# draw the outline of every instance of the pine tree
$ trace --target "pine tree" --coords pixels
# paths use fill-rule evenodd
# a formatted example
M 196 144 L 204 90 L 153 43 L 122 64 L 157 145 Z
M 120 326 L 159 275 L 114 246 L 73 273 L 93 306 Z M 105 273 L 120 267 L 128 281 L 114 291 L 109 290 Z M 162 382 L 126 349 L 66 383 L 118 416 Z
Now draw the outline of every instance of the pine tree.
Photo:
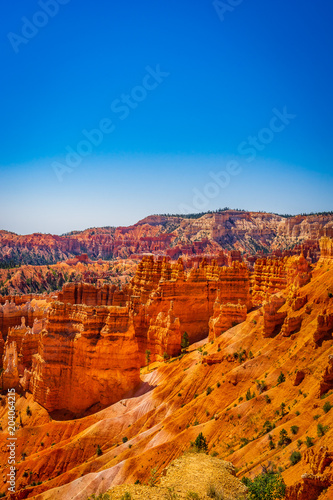
M 185 331 L 182 336 L 181 343 L 181 347 L 183 351 L 186 351 L 189 345 L 189 337 L 186 331 Z

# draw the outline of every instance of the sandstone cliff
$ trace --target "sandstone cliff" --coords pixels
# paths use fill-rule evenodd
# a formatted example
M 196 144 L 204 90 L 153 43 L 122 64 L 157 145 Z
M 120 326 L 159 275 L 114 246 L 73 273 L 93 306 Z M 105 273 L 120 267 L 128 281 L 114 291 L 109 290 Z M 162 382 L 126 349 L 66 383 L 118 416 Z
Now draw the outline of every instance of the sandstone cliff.
M 230 210 L 217 213 L 209 213 L 193 218 L 177 216 L 154 216 L 148 217 L 129 227 L 115 227 L 96 228 L 73 232 L 62 236 L 38 233 L 22 236 L 6 231 L 0 231 L 0 262 L 28 264 L 53 264 L 62 260 L 71 259 L 84 252 L 91 259 L 127 258 L 132 255 L 141 255 L 145 253 L 164 254 L 176 260 L 180 255 L 189 256 L 208 254 L 218 254 L 221 248 L 246 252 L 253 254 L 259 251 L 268 252 L 287 249 L 302 242 L 317 242 L 322 235 L 332 236 L 332 215 L 321 215 L 297 216 L 288 218 L 273 214 Z
M 138 344 L 135 338 L 135 333 L 127 309 L 114 306 L 89 306 L 65 304 L 54 301 L 49 311 L 45 329 L 41 333 L 38 353 L 33 356 L 29 388 L 35 400 L 49 411 L 65 409 L 77 414 L 99 403 L 104 406 L 114 403 L 123 397 L 125 393 L 138 386 L 140 365 L 138 353 Z

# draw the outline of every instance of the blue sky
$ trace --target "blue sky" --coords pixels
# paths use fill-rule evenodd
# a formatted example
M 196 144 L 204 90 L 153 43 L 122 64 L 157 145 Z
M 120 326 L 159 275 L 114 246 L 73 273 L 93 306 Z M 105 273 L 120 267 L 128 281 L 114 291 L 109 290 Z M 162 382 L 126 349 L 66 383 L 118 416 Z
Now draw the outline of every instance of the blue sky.
M 156 0 L 118 2 L 66 0 L 17 0 L 14 5 L 6 1 L 1 4 L 0 54 L 2 71 L 1 85 L 0 228 L 24 234 L 38 231 L 55 233 L 101 225 L 128 225 L 152 213 L 174 213 L 215 209 L 226 206 L 286 213 L 332 210 L 332 124 L 333 106 L 332 91 L 333 5 L 331 1 L 244 0 L 237 3 L 229 0 L 216 7 L 212 1 Z M 65 158 L 69 151 L 76 152 L 74 165 Z M 220 184 L 213 180 L 214 175 L 223 180 Z

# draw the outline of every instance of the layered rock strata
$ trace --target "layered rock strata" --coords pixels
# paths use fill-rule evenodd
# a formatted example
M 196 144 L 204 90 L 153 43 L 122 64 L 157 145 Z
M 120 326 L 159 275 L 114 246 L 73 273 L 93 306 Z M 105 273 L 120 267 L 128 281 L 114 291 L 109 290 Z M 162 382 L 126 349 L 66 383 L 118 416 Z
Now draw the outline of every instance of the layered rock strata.
M 25 379 L 29 379 L 29 389 L 37 401 L 49 411 L 65 409 L 77 414 L 98 403 L 104 406 L 110 405 L 123 397 L 125 393 L 135 388 L 140 382 L 140 362 L 137 343 L 132 322 L 127 309 L 114 306 L 89 306 L 65 304 L 56 301 L 50 308 L 45 330 L 41 332 L 38 354 L 33 355 L 31 375 L 25 373 Z
M 176 260 L 180 255 L 193 256 L 205 253 L 218 254 L 221 249 L 235 250 L 254 254 L 258 252 L 283 251 L 303 242 L 311 241 L 316 243 L 322 235 L 333 236 L 332 214 L 322 215 L 300 215 L 293 217 L 285 217 L 274 214 L 231 210 L 225 210 L 218 213 L 208 213 L 196 218 L 177 216 L 150 216 L 129 227 L 116 227 L 93 228 L 82 231 L 74 231 L 62 236 L 38 233 L 22 236 L 6 231 L 0 231 L 0 261 L 18 263 L 22 263 L 22 256 L 25 264 L 52 264 L 61 260 L 72 259 L 83 253 L 93 259 L 127 258 L 132 255 L 142 255 L 146 253 L 165 254 Z

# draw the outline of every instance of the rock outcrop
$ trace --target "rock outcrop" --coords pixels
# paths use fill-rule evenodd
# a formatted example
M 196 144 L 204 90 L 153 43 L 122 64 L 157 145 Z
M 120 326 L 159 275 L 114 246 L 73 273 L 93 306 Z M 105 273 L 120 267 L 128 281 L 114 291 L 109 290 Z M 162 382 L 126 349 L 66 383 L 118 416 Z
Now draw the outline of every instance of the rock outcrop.
M 83 304 L 91 306 L 110 305 L 117 305 L 121 306 L 125 305 L 127 298 L 126 294 L 114 285 L 105 285 L 99 288 L 91 284 L 84 283 L 80 282 L 81 283 L 67 283 L 63 286 L 62 291 L 58 293 L 58 299 L 60 302 L 74 304 Z
M 255 262 L 253 274 L 251 278 L 251 293 L 255 303 L 261 304 L 265 298 L 266 294 L 272 295 L 284 290 L 288 286 L 294 285 L 296 287 L 302 287 L 311 280 L 311 265 L 302 253 L 298 256 L 280 258 L 271 258 L 259 259 Z
M 287 258 L 283 259 L 259 259 L 255 262 L 253 274 L 251 278 L 251 291 L 253 299 L 258 303 L 262 303 L 265 298 L 266 294 L 274 294 L 286 288 L 287 284 L 287 271 L 286 266 Z
M 294 316 L 295 315 L 291 316 L 287 316 L 284 321 L 281 330 L 281 336 L 285 337 L 289 337 L 292 334 L 300 329 L 302 323 L 302 319 L 303 319 L 302 315 L 298 315 Z
M 18 360 L 17 353 L 17 347 L 15 342 L 6 344 L 3 359 L 3 363 L 2 386 L 3 390 L 7 391 L 7 389 L 17 389 L 19 384 Z
M 320 385 L 319 394 L 320 397 L 325 394 L 329 391 L 333 389 L 333 354 L 330 354 L 328 358 L 328 362 L 324 370 L 324 372 L 320 381 Z
M 125 393 L 135 388 L 139 383 L 140 360 L 134 329 L 126 308 L 114 306 L 90 306 L 65 304 L 55 301 L 49 310 L 46 327 L 42 332 L 38 352 L 33 357 L 29 389 L 36 400 L 49 411 L 65 409 L 77 414 L 98 403 L 104 406 L 110 405 L 123 397 Z
M 151 319 L 150 325 L 147 334 L 147 347 L 151 354 L 151 360 L 162 359 L 165 353 L 167 357 L 180 355 L 181 339 L 180 323 L 179 318 L 175 317 L 173 309 L 173 302 L 171 302 L 168 313 L 160 312 L 155 319 Z
M 218 294 L 214 304 L 214 311 L 212 316 L 209 321 L 209 340 L 214 340 L 227 330 L 232 327 L 246 320 L 247 312 L 247 308 L 245 304 L 221 303 L 220 297 L 220 291 L 218 291 Z
M 325 236 L 321 238 L 319 243 L 320 245 L 320 255 L 321 259 L 325 259 L 332 260 L 333 258 L 333 239 Z
M 286 299 L 280 294 L 276 294 L 271 297 L 263 304 L 264 326 L 264 337 L 270 337 L 276 334 L 278 329 L 283 323 L 288 313 L 285 311 L 280 312 L 279 310 L 285 303 Z
M 25 325 L 25 319 L 24 317 L 20 318 L 22 322 L 20 326 L 13 327 L 9 329 L 6 345 L 9 345 L 15 343 L 17 351 L 19 376 L 22 377 L 26 368 L 30 370 L 32 362 L 32 355 L 36 353 L 38 349 L 39 334 L 45 324 L 45 320 L 35 320 L 33 324 L 33 328 L 30 328 Z
M 8 332 L 9 328 L 21 325 L 22 317 L 24 318 L 26 324 L 32 326 L 36 318 L 38 320 L 43 318 L 44 312 L 45 307 L 39 307 L 37 300 L 32 302 L 27 302 L 21 305 L 16 305 L 14 301 L 10 302 L 6 301 L 4 305 L 0 305 L 0 331 L 5 339 L 7 339 Z
M 245 306 L 242 310 L 248 309 L 252 306 L 249 291 L 249 273 L 245 264 L 234 261 L 230 267 L 218 267 L 215 262 L 210 266 L 204 259 L 198 268 L 192 268 L 189 273 L 185 273 L 183 262 L 179 260 L 173 264 L 164 260 L 155 260 L 151 257 L 144 257 L 138 267 L 138 271 L 129 286 L 129 292 L 135 314 L 141 318 L 141 328 L 135 318 L 137 336 L 142 338 L 146 337 L 144 318 L 156 317 L 161 312 L 166 314 L 169 310 L 170 302 L 173 301 L 173 309 L 175 317 L 179 318 L 181 334 L 186 331 L 189 336 L 190 342 L 196 342 L 209 334 L 209 320 L 213 313 L 213 309 L 218 289 L 221 303 Z M 145 304 L 143 313 L 142 304 Z
M 316 345 L 320 346 L 324 340 L 328 340 L 332 338 L 333 328 L 333 313 L 324 313 L 317 316 L 317 327 L 313 335 L 313 339 Z
M 325 498 L 329 499 L 333 493 L 333 452 L 323 445 L 317 452 L 311 449 L 306 452 L 304 458 L 304 462 L 310 466 L 310 472 L 302 474 L 302 480 L 287 489 L 286 500 L 317 500 L 319 496 L 325 489 L 327 496 Z

